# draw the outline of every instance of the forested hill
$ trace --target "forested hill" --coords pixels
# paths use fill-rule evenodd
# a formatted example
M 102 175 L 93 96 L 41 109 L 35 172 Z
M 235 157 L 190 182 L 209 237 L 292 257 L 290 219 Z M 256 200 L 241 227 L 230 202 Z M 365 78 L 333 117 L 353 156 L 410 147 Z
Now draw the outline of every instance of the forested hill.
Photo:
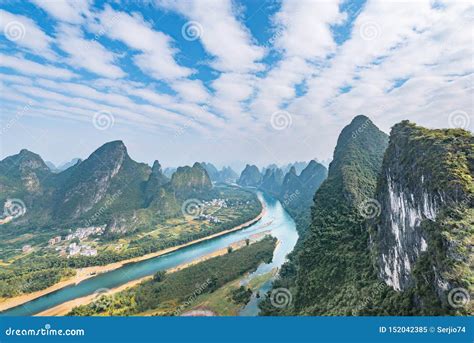
M 369 238 L 364 218 L 358 209 L 375 196 L 378 173 L 381 168 L 383 157 L 388 141 L 388 136 L 379 130 L 367 117 L 357 116 L 350 124 L 343 129 L 339 137 L 332 162 L 329 167 L 328 177 L 317 191 L 314 200 L 316 205 L 312 208 L 310 232 L 302 245 L 298 260 L 299 271 L 296 281 L 295 312 L 302 314 L 335 314 L 344 315 L 351 314 L 353 309 L 358 304 L 357 294 L 365 293 L 363 289 L 371 281 L 376 281 L 376 273 L 371 269 L 370 253 L 368 245 Z
M 288 263 L 282 268 L 279 279 L 273 286 L 288 288 L 292 295 L 292 303 L 285 309 L 274 308 L 268 299 L 261 303 L 262 314 L 267 315 L 434 315 L 472 312 L 472 303 L 464 306 L 452 306 L 453 297 L 452 290 L 462 289 L 467 294 L 472 293 L 472 243 L 474 239 L 472 203 L 473 187 L 473 136 L 464 130 L 428 130 L 407 122 L 394 125 L 389 140 L 367 117 L 358 116 L 341 132 L 327 178 L 315 194 L 308 234 L 299 242 Z
M 122 141 L 112 141 L 101 146 L 86 159 L 59 173 L 53 173 L 47 166 L 39 155 L 26 150 L 0 161 L 0 204 L 4 204 L 6 216 L 1 220 L 10 226 L 52 226 L 106 224 L 113 228 L 117 225 L 131 227 L 135 225 L 130 221 L 123 223 L 125 217 L 132 218 L 135 210 L 149 208 L 160 217 L 180 216 L 181 204 L 185 199 L 209 192 L 212 188 L 212 183 L 206 171 L 198 162 L 191 166 L 179 167 L 170 180 L 163 174 L 159 162 L 155 161 L 153 168 L 143 163 L 135 162 L 128 154 L 127 149 Z M 99 212 L 101 217 L 92 223 L 89 219 Z M 22 203 L 10 203 L 13 198 Z M 16 213 L 19 209 L 23 213 Z

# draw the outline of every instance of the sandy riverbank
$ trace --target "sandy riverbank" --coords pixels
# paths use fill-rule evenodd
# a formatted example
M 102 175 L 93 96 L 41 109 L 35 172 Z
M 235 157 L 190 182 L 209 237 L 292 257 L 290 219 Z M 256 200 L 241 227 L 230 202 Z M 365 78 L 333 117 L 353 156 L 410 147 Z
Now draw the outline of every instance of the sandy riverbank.
M 70 312 L 75 307 L 87 304 L 93 301 L 99 294 L 92 294 L 87 296 L 75 299 L 61 304 L 36 314 L 36 316 L 63 316 Z M 168 269 L 166 273 L 172 273 L 184 269 L 188 267 L 215 257 L 227 254 L 227 247 L 215 251 L 194 260 L 190 262 L 181 264 L 176 267 Z M 101 292 L 100 295 L 112 295 L 138 284 L 153 277 L 152 275 L 144 277 L 128 282 L 118 287 L 112 289 L 106 292 Z M 270 230 L 255 234 L 249 237 L 251 243 L 254 243 L 270 233 Z M 234 250 L 238 250 L 246 245 L 245 239 L 228 245 Z
M 137 262 L 156 257 L 176 251 L 180 249 L 236 231 L 243 229 L 255 223 L 261 219 L 267 210 L 264 203 L 262 203 L 262 210 L 258 216 L 253 219 L 228 230 L 222 231 L 190 242 L 165 249 L 159 251 L 134 258 L 116 262 L 103 266 L 98 266 L 88 267 L 76 270 L 76 275 L 73 277 L 58 283 L 43 290 L 22 295 L 12 298 L 3 299 L 0 303 L 0 311 L 2 311 L 18 306 L 45 295 L 53 292 L 65 287 L 77 284 L 87 279 L 97 276 L 97 275 L 117 269 L 125 265 L 125 264 Z

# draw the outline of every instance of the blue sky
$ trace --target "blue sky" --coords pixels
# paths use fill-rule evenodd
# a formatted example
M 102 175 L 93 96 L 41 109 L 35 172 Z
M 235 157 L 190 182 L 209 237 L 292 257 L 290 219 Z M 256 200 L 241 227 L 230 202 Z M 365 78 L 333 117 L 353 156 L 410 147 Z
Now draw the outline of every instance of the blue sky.
M 365 114 L 387 133 L 395 122 L 407 119 L 428 127 L 461 127 L 472 130 L 473 6 L 469 1 L 318 1 L 312 0 L 294 1 L 166 0 L 144 1 L 0 1 L 0 44 L 1 158 L 16 153 L 23 147 L 38 153 L 45 159 L 59 163 L 78 157 L 84 158 L 103 143 L 116 139 L 124 140 L 133 159 L 150 163 L 157 158 L 166 167 L 205 161 L 238 167 L 247 162 L 262 165 L 312 159 L 326 160 L 331 157 L 339 132 L 355 115 Z

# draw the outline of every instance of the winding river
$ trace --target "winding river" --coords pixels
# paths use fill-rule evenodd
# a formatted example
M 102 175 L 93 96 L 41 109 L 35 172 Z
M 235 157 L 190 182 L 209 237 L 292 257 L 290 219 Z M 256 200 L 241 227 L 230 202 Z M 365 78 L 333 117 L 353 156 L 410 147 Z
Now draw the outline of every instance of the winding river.
M 279 201 L 268 195 L 258 192 L 257 194 L 262 203 L 266 206 L 266 211 L 260 221 L 244 229 L 206 241 L 189 246 L 165 255 L 126 265 L 120 268 L 83 281 L 76 285 L 66 287 L 5 311 L 0 314 L 10 316 L 28 316 L 36 314 L 65 302 L 92 294 L 100 289 L 111 289 L 126 283 L 155 273 L 160 270 L 172 268 L 184 263 L 190 262 L 215 251 L 226 247 L 230 244 L 244 239 L 254 234 L 270 230 L 272 235 L 278 238 L 280 243 L 275 250 L 272 263 L 266 264 L 261 264 L 256 271 L 249 276 L 246 280 L 279 267 L 284 263 L 287 254 L 293 250 L 298 237 L 294 221 L 284 209 Z M 258 314 L 258 298 L 253 297 L 241 312 L 241 315 L 250 316 Z M 262 295 L 271 287 L 271 280 L 263 285 L 259 291 Z

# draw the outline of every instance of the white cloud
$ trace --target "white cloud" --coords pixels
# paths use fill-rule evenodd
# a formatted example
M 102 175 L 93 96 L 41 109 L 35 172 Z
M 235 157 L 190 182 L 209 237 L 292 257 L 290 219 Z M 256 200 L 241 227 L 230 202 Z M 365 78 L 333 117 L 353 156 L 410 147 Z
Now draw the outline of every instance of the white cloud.
M 273 20 L 275 26 L 273 39 L 275 48 L 282 52 L 282 58 L 258 84 L 258 94 L 252 106 L 253 111 L 266 114 L 263 118 L 267 122 L 269 116 L 280 108 L 283 103 L 296 97 L 295 86 L 302 83 L 319 70 L 313 62 L 322 61 L 331 53 L 335 53 L 336 45 L 331 30 L 331 25 L 342 23 L 346 16 L 339 11 L 340 1 L 321 1 L 303 0 L 301 1 L 283 1 L 279 11 L 274 15 Z
M 331 26 L 344 20 L 337 1 L 284 1 L 270 19 L 275 36 L 265 46 L 274 53 L 271 64 L 263 60 L 266 51 L 255 42 L 243 19 L 249 12 L 234 7 L 231 1 L 163 1 L 157 5 L 182 15 L 184 19 L 197 21 L 203 29 L 199 42 L 182 41 L 178 44 L 201 44 L 207 53 L 185 66 L 178 63 L 179 51 L 172 35 L 181 31 L 178 24 L 169 32 L 156 30 L 160 22 L 152 24 L 151 15 L 125 12 L 126 4 L 118 12 L 108 5 L 101 9 L 78 11 L 79 15 L 52 16 L 61 22 L 47 35 L 32 21 L 37 41 L 17 43 L 16 49 L 43 55 L 48 48 L 60 48 L 68 54 L 67 58 L 57 57 L 53 64 L 36 62 L 17 53 L 0 55 L 0 66 L 14 70 L 16 74 L 0 74 L 2 103 L 7 114 L 30 98 L 36 109 L 29 114 L 88 122 L 95 111 L 106 108 L 116 115 L 116 128 L 132 128 L 124 137 L 141 139 L 149 133 L 154 153 L 155 147 L 172 161 L 212 158 L 218 161 L 240 160 L 260 163 L 330 157 L 341 129 L 357 114 L 369 115 L 386 133 L 394 123 L 407 118 L 427 127 L 449 127 L 448 115 L 457 109 L 472 115 L 473 82 L 472 4 L 460 1 L 431 1 L 401 2 L 368 0 L 353 23 L 350 34 L 340 46 L 335 43 Z M 272 130 L 270 123 L 271 113 L 281 108 L 288 110 L 292 117 L 292 126 L 282 131 Z M 214 69 L 207 89 L 193 65 L 206 64 Z M 64 63 L 98 74 L 99 78 L 84 78 L 59 64 Z M 140 81 L 140 70 L 160 82 Z M 83 27 L 96 34 L 96 40 L 88 42 Z M 116 41 L 112 52 L 106 44 L 109 38 Z M 124 70 L 135 70 L 137 74 L 125 75 Z M 211 143 L 208 139 L 218 139 L 219 144 Z M 163 83 L 177 93 L 172 95 Z M 299 86 L 308 92 L 298 93 Z M 263 10 L 256 15 L 268 15 Z
M 108 4 L 98 16 L 99 24 L 96 23 L 89 25 L 92 30 L 103 32 L 107 36 L 115 40 L 119 40 L 138 52 L 133 58 L 136 65 L 145 73 L 157 79 L 175 79 L 189 76 L 192 72 L 191 69 L 181 66 L 175 61 L 174 56 L 178 51 L 172 47 L 172 41 L 169 36 L 161 32 L 154 30 L 138 13 L 130 14 L 123 12 L 114 11 Z
M 322 156 L 330 156 L 340 130 L 357 114 L 367 115 L 386 132 L 397 122 L 407 118 L 427 127 L 449 127 L 448 116 L 454 109 L 472 113 L 472 90 L 467 86 L 469 78 L 468 74 L 473 72 L 472 58 L 474 47 L 468 42 L 472 34 L 472 24 L 465 14 L 468 3 L 448 2 L 435 9 L 430 1 L 402 2 L 369 1 L 355 22 L 351 38 L 340 47 L 328 67 L 308 81 L 308 94 L 292 101 L 289 108 L 290 112 L 301 116 L 299 130 L 312 146 L 317 148 Z M 397 88 L 393 88 L 396 80 L 407 79 L 406 83 Z M 352 86 L 348 93 L 339 94 L 342 86 Z M 323 148 L 316 143 L 322 140 L 332 143 Z M 366 37 L 367 31 L 363 31 L 370 25 L 373 36 Z M 319 135 L 312 135 L 311 130 L 317 131 Z
M 49 78 L 53 78 L 68 79 L 78 76 L 69 70 L 61 68 L 56 67 L 49 65 L 37 63 L 20 56 L 15 56 L 0 54 L 0 66 L 15 70 L 21 74 L 28 75 L 37 76 L 41 76 Z
M 181 98 L 185 100 L 190 102 L 203 103 L 207 101 L 209 97 L 208 91 L 200 80 L 179 80 L 178 81 L 174 81 L 171 85 L 173 89 L 177 92 Z
M 298 57 L 310 60 L 317 58 L 323 58 L 335 50 L 336 46 L 330 29 L 330 25 L 341 23 L 346 19 L 345 15 L 339 11 L 340 1 L 324 1 L 301 0 L 297 1 L 283 1 L 281 8 L 275 15 L 274 20 L 276 27 L 276 33 L 275 46 L 283 50 L 286 57 Z
M 44 57 L 50 59 L 56 59 L 56 54 L 51 49 L 52 38 L 43 32 L 34 21 L 27 17 L 20 15 L 16 15 L 1 9 L 0 10 L 0 29 L 7 39 L 13 42 L 19 46 Z
M 47 0 L 30 0 L 37 6 L 41 8 L 54 18 L 59 21 L 67 22 L 73 24 L 78 24 L 84 21 L 85 17 L 86 17 L 90 14 L 90 10 L 91 0 L 53 0 L 55 1 Z
M 264 66 L 261 61 L 265 54 L 265 49 L 257 45 L 250 32 L 244 24 L 238 20 L 239 14 L 230 0 L 221 1 L 201 0 L 174 1 L 169 0 L 159 0 L 155 2 L 159 7 L 174 11 L 182 15 L 197 28 L 199 39 L 205 50 L 213 57 L 209 63 L 212 68 L 222 72 L 217 79 L 213 81 L 211 86 L 215 90 L 215 94 L 210 100 L 210 104 L 215 112 L 230 120 L 229 127 L 241 126 L 235 121 L 238 120 L 249 125 L 251 117 L 246 114 L 242 102 L 248 97 L 252 95 L 255 87 L 253 73 L 263 70 Z
M 57 36 L 56 42 L 60 48 L 62 50 L 68 54 L 67 62 L 75 68 L 83 68 L 98 75 L 111 78 L 119 78 L 125 76 L 125 74 L 115 63 L 117 59 L 117 56 L 108 50 L 95 40 L 88 40 L 83 38 L 80 29 L 67 25 L 60 25 Z
M 231 0 L 214 1 L 212 0 L 189 0 L 183 1 L 163 0 L 156 0 L 157 6 L 177 11 L 189 19 L 197 22 L 202 31 L 199 37 L 204 47 L 215 59 L 212 63 L 213 67 L 221 71 L 243 72 L 260 70 L 264 67 L 257 62 L 264 57 L 264 49 L 255 44 L 250 33 L 246 27 L 236 19 L 236 14 L 232 7 Z

